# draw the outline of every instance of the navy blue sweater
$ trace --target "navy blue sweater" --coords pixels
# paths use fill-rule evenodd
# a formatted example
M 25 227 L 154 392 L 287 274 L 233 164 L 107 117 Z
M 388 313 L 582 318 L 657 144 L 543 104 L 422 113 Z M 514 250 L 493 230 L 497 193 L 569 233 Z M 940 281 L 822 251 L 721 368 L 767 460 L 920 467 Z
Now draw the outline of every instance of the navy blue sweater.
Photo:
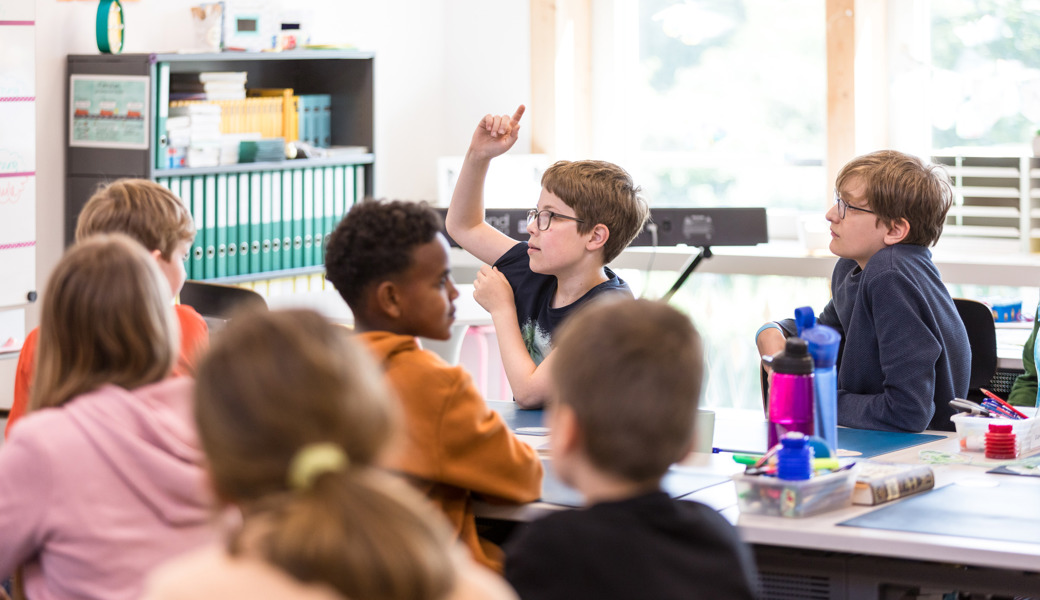
M 927 248 L 919 245 L 897 244 L 878 251 L 863 270 L 851 259 L 839 259 L 832 274 L 832 299 L 818 318 L 819 322 L 837 329 L 842 335 L 842 345 L 838 360 L 838 421 L 840 425 L 864 429 L 919 432 L 925 429 L 953 430 L 949 400 L 967 395 L 971 355 L 966 330 Z M 784 322 L 784 328 L 790 330 L 794 322 Z

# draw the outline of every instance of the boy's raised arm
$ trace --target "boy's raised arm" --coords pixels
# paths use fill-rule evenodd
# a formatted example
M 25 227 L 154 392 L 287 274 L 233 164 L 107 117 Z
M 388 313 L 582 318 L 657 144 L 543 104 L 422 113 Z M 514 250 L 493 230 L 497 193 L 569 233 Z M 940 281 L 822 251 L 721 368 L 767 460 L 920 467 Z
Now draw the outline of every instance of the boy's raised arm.
M 492 264 L 517 242 L 484 222 L 484 183 L 491 159 L 508 151 L 516 142 L 520 126 L 519 122 L 526 108 L 521 104 L 513 115 L 487 115 L 482 118 L 475 131 L 458 177 L 445 222 L 447 233 L 462 247 L 484 263 Z

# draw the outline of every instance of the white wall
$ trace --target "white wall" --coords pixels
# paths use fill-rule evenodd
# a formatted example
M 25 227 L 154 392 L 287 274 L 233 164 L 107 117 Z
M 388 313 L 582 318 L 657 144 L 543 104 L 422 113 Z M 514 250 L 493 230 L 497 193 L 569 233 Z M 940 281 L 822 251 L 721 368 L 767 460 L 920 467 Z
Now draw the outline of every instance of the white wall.
M 530 99 L 529 0 L 376 0 L 287 0 L 270 4 L 312 13 L 313 42 L 347 43 L 376 52 L 375 95 L 376 196 L 399 199 L 436 200 L 436 160 L 440 155 L 462 155 L 479 118 L 488 112 L 505 113 Z M 36 0 L 37 153 L 37 285 L 42 293 L 47 277 L 63 251 L 65 66 L 67 54 L 97 54 L 93 33 L 97 2 L 63 2 Z M 125 53 L 167 52 L 196 46 L 188 7 L 200 3 L 196 0 L 146 0 L 123 3 L 127 25 Z M 0 406 L 10 405 L 14 359 L 0 360 Z M 27 329 L 37 325 L 39 301 L 28 308 Z M 522 138 L 513 152 L 529 152 L 529 139 Z

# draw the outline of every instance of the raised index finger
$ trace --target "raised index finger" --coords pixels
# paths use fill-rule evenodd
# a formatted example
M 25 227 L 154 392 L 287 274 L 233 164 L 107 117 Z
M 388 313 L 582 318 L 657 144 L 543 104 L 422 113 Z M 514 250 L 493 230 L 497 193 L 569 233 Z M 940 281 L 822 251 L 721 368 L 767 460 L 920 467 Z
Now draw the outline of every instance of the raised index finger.
M 525 111 L 525 106 L 522 104 L 518 106 L 518 107 L 511 119 L 514 123 L 519 122 Z

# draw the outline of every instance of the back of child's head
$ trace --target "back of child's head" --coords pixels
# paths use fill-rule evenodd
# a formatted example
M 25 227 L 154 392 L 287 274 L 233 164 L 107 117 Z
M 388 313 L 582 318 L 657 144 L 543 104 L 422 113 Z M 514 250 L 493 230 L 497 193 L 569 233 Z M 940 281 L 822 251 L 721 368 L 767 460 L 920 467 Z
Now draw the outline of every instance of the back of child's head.
M 940 237 L 947 214 L 953 202 L 953 193 L 946 170 L 941 166 L 927 163 L 917 157 L 893 150 L 882 150 L 855 158 L 843 167 L 836 178 L 836 188 L 840 190 L 853 178 L 859 178 L 865 186 L 867 204 L 881 223 L 890 224 L 901 219 L 906 219 L 910 226 L 909 235 L 900 243 L 927 246 L 934 245 Z
M 326 276 L 353 311 L 360 311 L 367 286 L 392 278 L 411 267 L 415 248 L 434 240 L 441 229 L 440 217 L 424 202 L 390 201 L 367 199 L 352 207 L 328 239 L 325 258 Z
M 700 337 L 689 318 L 661 301 L 604 298 L 582 308 L 565 322 L 554 341 L 552 376 L 556 391 L 555 401 L 572 409 L 575 415 L 584 454 L 596 468 L 634 482 L 649 482 L 662 477 L 670 465 L 682 459 L 691 448 L 691 440 L 702 383 L 703 357 Z
M 34 409 L 59 406 L 79 395 L 109 384 L 131 389 L 161 380 L 168 375 L 176 359 L 179 334 L 172 313 L 169 286 L 151 255 L 138 243 L 122 233 L 90 237 L 71 247 L 57 264 L 48 281 L 42 303 L 39 348 L 31 401 Z
M 239 505 L 246 519 L 242 531 L 230 540 L 229 549 L 233 555 L 247 550 L 302 581 L 327 583 L 349 599 L 441 598 L 453 584 L 454 572 L 446 552 L 451 537 L 409 488 L 374 467 L 395 431 L 395 406 L 377 367 L 362 346 L 350 339 L 347 331 L 309 310 L 241 314 L 232 318 L 198 368 L 195 415 L 215 492 L 222 501 Z
M 75 238 L 78 241 L 99 233 L 123 233 L 138 241 L 149 251 L 158 250 L 164 260 L 170 261 L 178 242 L 194 240 L 196 229 L 191 215 L 181 200 L 168 189 L 152 181 L 141 179 L 119 179 L 101 187 L 85 204 L 78 217 Z
M 641 189 L 624 169 L 610 162 L 593 160 L 577 161 L 560 161 L 547 168 L 542 177 L 541 184 L 544 189 L 554 194 L 575 211 L 576 217 L 584 221 L 576 226 L 580 234 L 588 233 L 596 224 L 603 224 L 608 228 L 610 236 L 604 246 L 604 263 L 608 263 L 615 259 L 642 230 L 649 216 L 649 207 L 640 194 Z

